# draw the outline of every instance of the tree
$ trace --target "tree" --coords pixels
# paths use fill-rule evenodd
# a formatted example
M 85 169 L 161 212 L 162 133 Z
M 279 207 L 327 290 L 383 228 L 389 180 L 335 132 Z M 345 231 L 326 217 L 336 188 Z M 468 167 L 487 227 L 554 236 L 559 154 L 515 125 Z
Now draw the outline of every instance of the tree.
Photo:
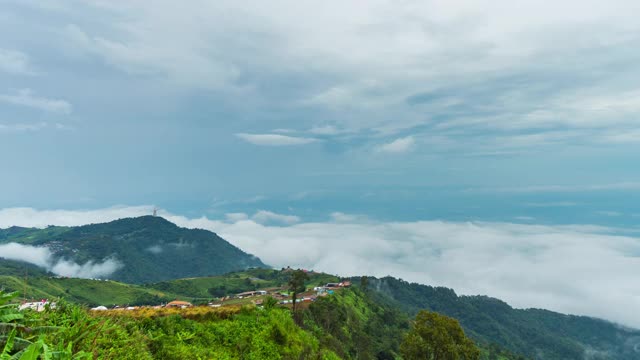
M 308 274 L 301 270 L 296 270 L 291 273 L 288 283 L 289 290 L 292 294 L 293 307 L 293 311 L 294 315 L 296 310 L 297 296 L 300 293 L 305 291 L 305 281 L 309 280 Z
M 369 284 L 368 277 L 366 276 L 362 276 L 360 280 L 360 285 L 362 289 L 362 290 L 366 292 L 368 288 L 368 282 Z
M 263 308 L 266 309 L 271 309 L 275 307 L 278 303 L 278 301 L 274 298 L 271 296 L 267 296 L 263 301 Z
M 400 350 L 405 360 L 421 359 L 436 360 L 477 360 L 480 356 L 480 351 L 470 339 L 466 337 L 457 320 L 436 313 L 423 310 L 418 313 L 412 326 L 401 345 Z

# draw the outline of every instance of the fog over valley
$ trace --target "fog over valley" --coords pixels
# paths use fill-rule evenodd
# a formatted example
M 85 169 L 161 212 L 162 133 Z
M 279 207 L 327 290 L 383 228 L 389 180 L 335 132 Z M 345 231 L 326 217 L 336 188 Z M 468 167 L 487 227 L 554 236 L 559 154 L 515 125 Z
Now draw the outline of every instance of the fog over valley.
M 461 294 L 494 296 L 520 308 L 545 308 L 561 312 L 599 317 L 634 327 L 640 326 L 640 316 L 627 310 L 640 306 L 640 280 L 635 274 L 640 258 L 627 254 L 640 254 L 640 238 L 621 234 L 614 228 L 578 225 L 541 226 L 510 223 L 432 221 L 398 222 L 380 222 L 366 217 L 338 213 L 330 214 L 324 222 L 306 222 L 301 218 L 291 224 L 291 215 L 265 214 L 265 210 L 254 214 L 232 214 L 224 219 L 190 218 L 160 210 L 160 215 L 182 227 L 206 229 L 215 232 L 241 249 L 259 257 L 267 264 L 277 268 L 291 266 L 348 276 L 358 275 L 393 276 L 409 281 L 452 288 Z M 118 218 L 148 215 L 154 210 L 152 206 L 108 208 L 90 211 L 39 210 L 24 208 L 0 209 L 0 227 L 7 227 L 9 223 L 27 227 L 44 227 L 51 224 L 68 226 L 110 221 Z M 0 256 L 27 261 L 61 275 L 85 277 L 109 276 L 118 266 L 117 259 L 107 259 L 102 263 L 76 264 L 66 261 L 51 265 L 49 252 L 43 248 L 18 251 L 23 245 L 0 245 Z

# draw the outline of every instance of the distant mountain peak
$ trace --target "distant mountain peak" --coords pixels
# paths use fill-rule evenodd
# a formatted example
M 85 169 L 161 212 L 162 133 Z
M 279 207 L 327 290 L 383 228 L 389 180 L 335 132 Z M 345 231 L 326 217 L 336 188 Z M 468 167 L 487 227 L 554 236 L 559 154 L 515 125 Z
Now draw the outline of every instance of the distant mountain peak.
M 50 262 L 69 260 L 81 266 L 88 264 L 92 266 L 104 264 L 108 260 L 118 265 L 108 277 L 115 280 L 133 283 L 147 283 L 180 278 L 213 275 L 242 270 L 251 267 L 267 267 L 259 258 L 244 252 L 209 230 L 182 228 L 162 217 L 149 215 L 137 217 L 117 219 L 111 222 L 64 228 L 46 229 L 27 229 L 16 234 L 9 234 L 6 229 L 0 233 L 0 242 L 14 242 L 37 246 L 45 246 L 51 250 L 54 258 Z

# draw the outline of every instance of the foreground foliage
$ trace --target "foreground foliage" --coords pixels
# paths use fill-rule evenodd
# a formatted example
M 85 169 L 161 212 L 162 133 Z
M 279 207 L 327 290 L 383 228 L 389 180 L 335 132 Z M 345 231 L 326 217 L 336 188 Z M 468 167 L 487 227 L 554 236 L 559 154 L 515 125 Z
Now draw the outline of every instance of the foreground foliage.
M 90 354 L 80 351 L 73 351 L 71 344 L 66 344 L 62 342 L 56 344 L 47 340 L 46 333 L 58 333 L 61 329 L 53 327 L 41 326 L 39 319 L 30 319 L 17 309 L 17 304 L 11 303 L 18 293 L 5 293 L 0 290 L 0 344 L 2 348 L 0 355 L 0 359 L 5 360 L 11 359 L 28 360 L 33 360 L 41 358 L 46 359 L 76 360 L 90 358 Z
M 317 339 L 294 323 L 289 310 L 282 308 L 264 310 L 253 307 L 235 307 L 215 309 L 204 307 L 188 309 L 142 309 L 135 311 L 124 311 L 92 312 L 72 304 L 62 303 L 56 309 L 42 313 L 28 313 L 31 318 L 57 330 L 42 337 L 43 344 L 58 344 L 60 348 L 67 349 L 69 354 L 81 354 L 82 358 L 105 359 L 271 359 L 339 359 L 334 353 L 321 347 Z M 63 359 L 71 357 L 53 357 Z

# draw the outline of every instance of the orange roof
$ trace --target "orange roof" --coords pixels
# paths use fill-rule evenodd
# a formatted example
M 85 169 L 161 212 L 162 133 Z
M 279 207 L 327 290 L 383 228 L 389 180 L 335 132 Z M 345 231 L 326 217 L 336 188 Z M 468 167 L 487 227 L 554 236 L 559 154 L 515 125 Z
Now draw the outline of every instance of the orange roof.
M 191 306 L 192 304 L 188 302 L 184 301 L 180 301 L 176 300 L 177 301 L 172 301 L 167 304 L 167 306 L 185 306 L 183 305 Z

